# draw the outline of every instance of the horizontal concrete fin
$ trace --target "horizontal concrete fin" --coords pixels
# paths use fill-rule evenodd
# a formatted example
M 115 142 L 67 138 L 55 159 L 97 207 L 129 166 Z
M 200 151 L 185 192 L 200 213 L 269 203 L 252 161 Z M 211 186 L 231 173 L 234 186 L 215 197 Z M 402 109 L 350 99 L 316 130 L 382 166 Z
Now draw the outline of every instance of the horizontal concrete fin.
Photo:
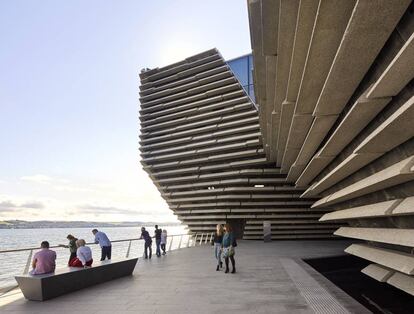
M 375 264 L 371 264 L 361 270 L 361 272 L 380 282 L 386 282 L 395 272 L 395 271 L 383 266 Z
M 373 228 L 351 227 L 342 227 L 336 231 L 335 234 L 340 236 L 354 238 L 363 240 L 372 241 L 403 246 L 414 247 L 414 229 L 383 228 Z
M 401 272 L 405 273 L 409 275 L 414 273 L 414 256 L 404 253 L 392 250 L 373 247 L 368 245 L 358 244 L 353 244 L 347 248 L 345 252 L 362 258 L 381 265 L 392 269 Z
M 354 198 L 376 191 L 400 184 L 414 179 L 414 171 L 413 167 L 414 163 L 414 156 L 411 156 L 385 169 L 352 184 L 316 202 L 312 207 L 326 206 Z

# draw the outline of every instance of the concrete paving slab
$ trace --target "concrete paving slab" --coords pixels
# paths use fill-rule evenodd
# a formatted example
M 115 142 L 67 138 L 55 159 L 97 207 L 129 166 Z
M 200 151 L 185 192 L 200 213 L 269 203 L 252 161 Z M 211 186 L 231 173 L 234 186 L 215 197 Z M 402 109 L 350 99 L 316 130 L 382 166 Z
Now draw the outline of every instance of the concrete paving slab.
M 217 312 L 236 313 L 327 313 L 327 308 L 317 304 L 310 304 L 312 295 L 317 290 L 319 300 L 332 300 L 335 307 L 340 308 L 342 313 L 366 313 L 366 309 L 302 261 L 301 258 L 329 256 L 341 254 L 350 241 L 276 241 L 269 243 L 255 241 L 241 241 L 236 249 L 237 274 L 225 274 L 223 270 L 216 272 L 213 248 L 209 245 L 187 248 L 170 252 L 164 257 L 139 261 L 133 276 L 124 278 L 86 289 L 44 302 L 26 301 L 17 289 L 0 297 L 0 312 L 5 313 L 72 313 L 211 313 Z

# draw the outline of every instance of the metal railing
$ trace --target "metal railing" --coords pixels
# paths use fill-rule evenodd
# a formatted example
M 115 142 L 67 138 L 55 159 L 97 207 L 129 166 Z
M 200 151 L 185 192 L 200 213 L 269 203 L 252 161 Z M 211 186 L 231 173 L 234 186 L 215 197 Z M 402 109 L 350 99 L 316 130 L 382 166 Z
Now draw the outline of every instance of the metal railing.
M 208 239 L 212 239 L 214 233 L 197 233 L 193 234 L 187 234 L 171 235 L 167 236 L 168 251 L 172 251 L 172 246 L 174 239 L 178 239 L 178 245 L 176 249 L 181 249 L 182 247 L 193 247 L 197 245 L 202 245 L 204 239 L 204 244 L 208 243 Z M 4 250 L 0 250 L 0 254 L 29 251 L 27 260 L 22 274 L 27 274 L 29 271 L 33 255 L 33 251 L 39 250 L 39 247 L 31 247 L 27 248 L 12 249 Z M 110 241 L 113 243 L 128 242 L 127 250 L 125 256 L 127 259 L 130 255 L 132 246 L 132 242 L 137 241 L 144 241 L 144 239 L 138 238 L 131 238 L 129 239 L 125 239 Z M 64 245 L 57 245 L 55 246 L 50 246 L 50 248 L 68 248 Z M 187 243 L 185 246 L 183 246 L 183 237 L 185 237 L 188 236 Z M 98 245 L 95 243 L 85 243 L 88 245 Z

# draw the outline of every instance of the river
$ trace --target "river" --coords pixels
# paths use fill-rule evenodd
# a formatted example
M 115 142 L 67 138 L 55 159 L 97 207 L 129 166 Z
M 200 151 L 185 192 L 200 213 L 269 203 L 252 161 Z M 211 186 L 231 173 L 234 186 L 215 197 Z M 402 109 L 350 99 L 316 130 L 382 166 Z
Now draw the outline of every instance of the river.
M 62 244 L 67 244 L 66 236 L 72 233 L 75 237 L 84 239 L 88 242 L 93 242 L 94 238 L 90 228 L 47 228 L 43 229 L 0 229 L 0 251 L 4 250 L 34 247 L 39 247 L 41 242 L 45 240 L 49 241 L 51 246 Z M 0 253 L 0 291 L 10 286 L 15 285 L 14 276 L 22 273 L 25 267 L 29 254 L 28 250 L 23 252 Z M 105 232 L 112 241 L 126 239 L 139 238 L 140 234 L 140 227 L 114 227 L 102 228 L 96 227 L 101 231 Z M 113 243 L 112 254 L 114 258 L 125 257 L 128 248 L 129 242 L 121 242 L 119 243 Z M 67 260 L 69 255 L 68 249 L 62 248 L 56 248 L 57 256 L 57 268 L 66 266 Z M 140 257 L 143 253 L 143 241 L 133 241 L 131 245 L 130 256 L 135 256 Z M 163 229 L 166 229 L 169 235 L 187 234 L 185 226 L 159 226 Z M 96 245 L 92 245 L 93 259 L 98 261 L 100 257 L 100 248 Z M 179 244 L 179 237 L 175 237 L 172 243 L 171 249 L 177 248 Z M 154 227 L 146 227 L 152 236 L 154 232 Z M 186 244 L 188 238 L 184 237 L 182 244 Z M 153 250 L 155 254 L 155 245 L 153 245 Z

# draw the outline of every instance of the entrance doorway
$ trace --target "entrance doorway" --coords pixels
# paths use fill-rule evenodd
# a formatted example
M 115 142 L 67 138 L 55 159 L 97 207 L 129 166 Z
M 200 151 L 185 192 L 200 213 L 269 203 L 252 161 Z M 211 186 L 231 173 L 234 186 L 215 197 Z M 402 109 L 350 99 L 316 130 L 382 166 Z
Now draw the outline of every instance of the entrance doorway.
M 246 220 L 244 219 L 227 219 L 226 222 L 230 224 L 233 230 L 233 233 L 237 240 L 238 239 L 242 239 L 244 234 L 244 229 Z

